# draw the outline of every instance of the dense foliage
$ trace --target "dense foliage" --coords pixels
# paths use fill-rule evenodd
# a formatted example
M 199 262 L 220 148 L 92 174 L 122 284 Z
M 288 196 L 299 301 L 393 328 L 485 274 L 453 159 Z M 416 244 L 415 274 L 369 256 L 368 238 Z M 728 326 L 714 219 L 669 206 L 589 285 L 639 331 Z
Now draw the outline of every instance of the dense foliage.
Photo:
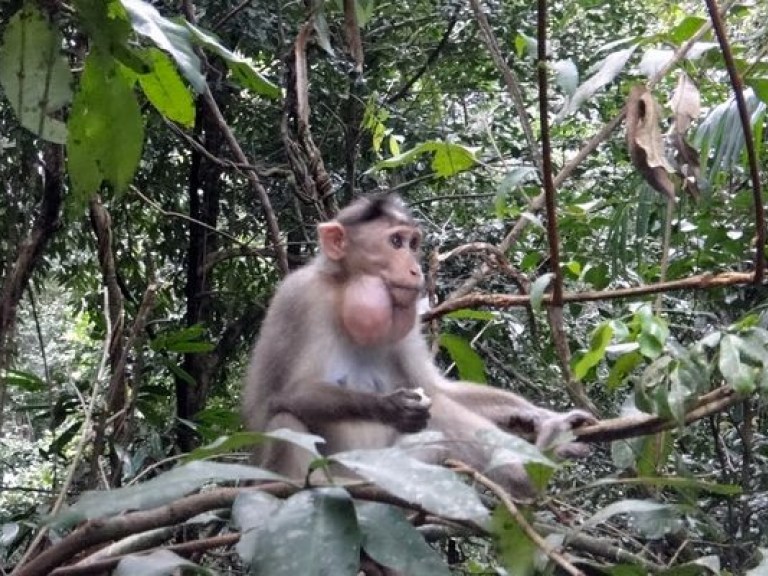
M 226 574 L 355 574 L 361 545 L 372 558 L 412 574 L 552 573 L 639 574 L 766 574 L 768 567 L 768 440 L 763 397 L 768 390 L 768 316 L 765 312 L 763 182 L 768 168 L 763 150 L 768 84 L 768 5 L 727 3 L 723 12 L 725 38 L 717 38 L 707 7 L 682 3 L 574 0 L 549 4 L 545 43 L 537 19 L 543 5 L 510 1 L 308 2 L 89 0 L 0 3 L 0 199 L 2 290 L 0 305 L 0 554 L 20 574 L 48 574 L 97 544 L 116 543 L 95 560 L 94 573 L 119 565 L 118 574 L 164 573 L 195 564 Z M 522 451 L 543 488 L 537 502 L 515 505 L 496 492 L 478 495 L 483 472 L 419 465 L 397 450 L 336 456 L 372 485 L 302 489 L 279 483 L 264 491 L 228 487 L 274 477 L 245 463 L 248 444 L 266 439 L 240 430 L 237 399 L 245 360 L 277 281 L 314 254 L 314 226 L 355 195 L 393 189 L 404 197 L 425 226 L 432 311 L 424 324 L 442 365 L 453 376 L 516 390 L 541 405 L 590 407 L 608 422 L 584 433 L 596 452 L 587 462 L 558 465 L 511 438 L 499 439 L 499 460 L 506 450 Z M 545 210 L 545 188 L 554 182 L 556 213 Z M 549 80 L 541 116 L 540 69 Z M 150 557 L 122 555 L 158 547 Z M 129 534 L 149 536 L 135 548 Z M 289 437 L 312 450 L 309 438 Z

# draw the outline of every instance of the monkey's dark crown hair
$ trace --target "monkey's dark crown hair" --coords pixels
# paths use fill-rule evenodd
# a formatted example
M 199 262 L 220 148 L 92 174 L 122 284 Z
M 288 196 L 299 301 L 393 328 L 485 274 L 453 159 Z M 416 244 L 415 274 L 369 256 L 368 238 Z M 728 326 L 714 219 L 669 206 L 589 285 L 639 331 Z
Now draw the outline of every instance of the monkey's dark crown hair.
M 348 206 L 339 212 L 336 220 L 346 226 L 352 226 L 369 222 L 383 218 L 387 218 L 414 223 L 413 217 L 399 196 L 393 193 L 383 193 L 370 196 L 357 198 Z

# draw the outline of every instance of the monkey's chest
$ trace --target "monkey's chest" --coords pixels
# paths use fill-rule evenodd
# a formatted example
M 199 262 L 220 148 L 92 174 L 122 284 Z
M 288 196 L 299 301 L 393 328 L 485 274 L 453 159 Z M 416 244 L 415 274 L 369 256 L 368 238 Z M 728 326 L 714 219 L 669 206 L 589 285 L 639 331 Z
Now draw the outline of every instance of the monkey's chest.
M 379 355 L 353 354 L 338 352 L 328 358 L 325 374 L 326 381 L 346 389 L 358 391 L 381 393 L 388 393 L 403 385 L 392 365 L 387 359 Z

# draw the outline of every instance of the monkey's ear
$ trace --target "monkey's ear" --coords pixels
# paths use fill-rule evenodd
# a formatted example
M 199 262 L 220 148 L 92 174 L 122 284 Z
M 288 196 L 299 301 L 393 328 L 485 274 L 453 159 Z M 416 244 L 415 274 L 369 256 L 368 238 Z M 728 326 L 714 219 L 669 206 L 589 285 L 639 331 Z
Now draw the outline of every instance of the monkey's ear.
M 320 246 L 322 251 L 330 260 L 337 261 L 341 260 L 346 255 L 347 239 L 346 231 L 341 223 L 334 221 L 318 224 L 318 237 Z

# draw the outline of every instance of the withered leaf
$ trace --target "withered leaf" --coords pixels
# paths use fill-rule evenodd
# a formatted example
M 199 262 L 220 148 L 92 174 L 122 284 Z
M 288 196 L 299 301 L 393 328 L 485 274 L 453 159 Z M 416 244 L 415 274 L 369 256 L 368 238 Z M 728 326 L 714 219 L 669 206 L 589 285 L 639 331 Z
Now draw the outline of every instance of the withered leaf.
M 627 104 L 626 129 L 628 149 L 633 164 L 651 186 L 672 201 L 675 201 L 675 187 L 669 175 L 673 170 L 666 158 L 664 151 L 664 146 L 659 123 L 659 115 L 658 106 L 653 96 L 645 85 L 636 85 L 631 90 Z
M 671 97 L 668 103 L 674 115 L 674 130 L 681 133 L 685 133 L 688 129 L 692 121 L 699 116 L 701 108 L 699 90 L 687 74 L 681 72 L 679 77 L 678 84 Z

